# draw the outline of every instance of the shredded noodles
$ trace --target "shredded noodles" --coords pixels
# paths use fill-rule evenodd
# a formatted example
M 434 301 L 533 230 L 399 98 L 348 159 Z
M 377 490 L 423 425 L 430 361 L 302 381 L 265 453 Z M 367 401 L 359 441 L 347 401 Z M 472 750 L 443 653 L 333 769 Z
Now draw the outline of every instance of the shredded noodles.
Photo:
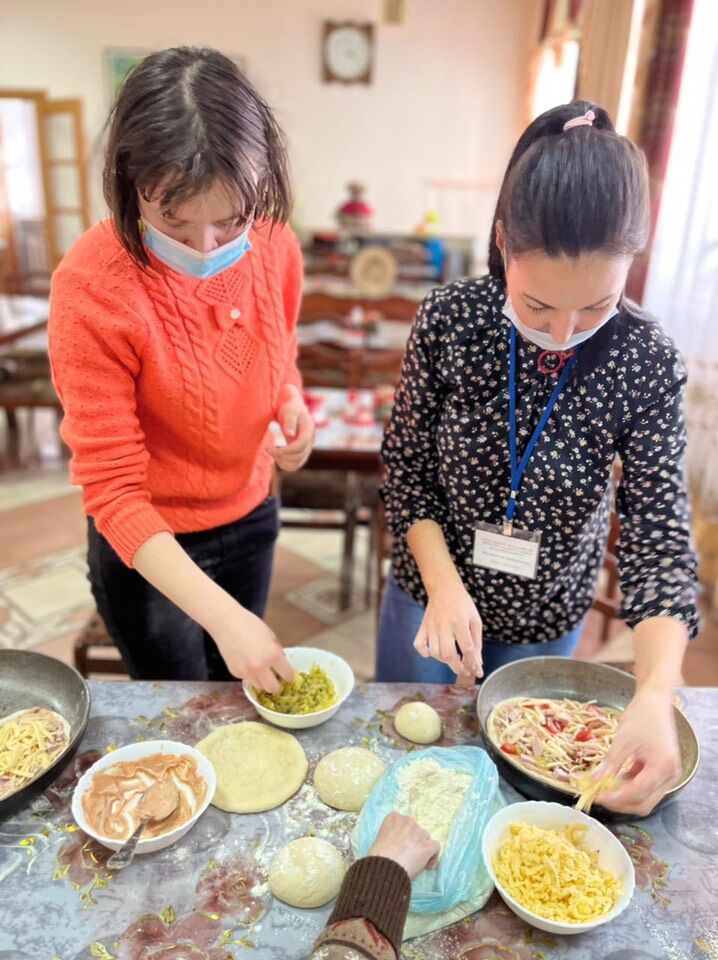
M 0 721 L 0 800 L 15 792 L 49 767 L 61 754 L 69 742 L 69 725 L 60 715 L 48 709 L 37 707 L 20 711 Z
M 575 805 L 576 810 L 588 813 L 592 805 L 598 796 L 605 792 L 611 791 L 617 788 L 620 784 L 620 779 L 610 774 L 606 774 L 598 778 L 593 778 L 589 775 L 584 777 L 579 783 L 580 793 L 577 803 Z
M 543 918 L 568 924 L 589 922 L 600 919 L 612 910 L 622 891 L 622 879 L 598 865 L 598 854 L 585 848 L 583 840 L 587 828 L 581 824 L 568 824 L 560 831 L 522 823 L 510 824 L 507 837 L 501 845 L 494 859 L 494 869 L 497 878 L 509 895 L 526 909 Z
M 530 773 L 580 794 L 587 774 L 594 772 L 605 758 L 615 735 L 621 714 L 619 710 L 592 702 L 584 702 L 567 699 L 553 700 L 518 697 L 502 701 L 493 709 L 489 718 L 489 735 L 499 749 Z

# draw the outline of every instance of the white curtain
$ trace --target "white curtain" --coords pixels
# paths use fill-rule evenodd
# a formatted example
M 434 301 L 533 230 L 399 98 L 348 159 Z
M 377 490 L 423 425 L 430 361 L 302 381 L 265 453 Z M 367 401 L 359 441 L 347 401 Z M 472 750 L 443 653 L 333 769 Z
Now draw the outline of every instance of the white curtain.
M 718 4 L 713 0 L 696 0 L 691 24 L 673 138 L 644 300 L 645 306 L 660 319 L 686 357 L 690 373 L 687 404 L 689 438 L 688 465 L 689 481 L 700 516 L 712 524 L 718 523 Z

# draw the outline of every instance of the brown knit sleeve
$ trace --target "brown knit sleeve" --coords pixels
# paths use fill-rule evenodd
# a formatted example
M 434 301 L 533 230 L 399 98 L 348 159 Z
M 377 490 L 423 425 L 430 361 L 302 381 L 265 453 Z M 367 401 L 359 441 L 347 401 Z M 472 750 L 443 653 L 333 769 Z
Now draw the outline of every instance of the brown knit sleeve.
M 394 861 L 383 857 L 365 857 L 354 863 L 347 873 L 326 929 L 317 941 L 315 951 L 319 946 L 342 945 L 354 948 L 355 952 L 372 960 L 393 960 L 398 956 L 411 893 L 411 883 L 405 870 Z M 328 960 L 334 960 L 334 955 L 327 953 Z

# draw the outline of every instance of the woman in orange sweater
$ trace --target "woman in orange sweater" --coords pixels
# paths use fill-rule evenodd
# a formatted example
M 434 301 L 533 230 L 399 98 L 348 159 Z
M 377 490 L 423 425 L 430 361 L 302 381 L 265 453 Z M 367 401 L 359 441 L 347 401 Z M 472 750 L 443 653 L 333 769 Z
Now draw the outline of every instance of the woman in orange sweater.
M 175 48 L 148 56 L 129 74 L 111 114 L 103 188 L 112 217 L 88 230 L 67 255 L 53 277 L 49 332 L 54 380 L 64 408 L 63 438 L 72 450 L 72 479 L 82 487 L 88 520 L 90 580 L 98 608 L 133 677 L 148 679 L 243 679 L 274 693 L 282 679 L 294 674 L 273 632 L 263 622 L 278 524 L 277 504 L 270 494 L 272 469 L 298 470 L 310 454 L 314 430 L 300 393 L 295 328 L 301 292 L 302 262 L 297 240 L 285 224 L 291 202 L 287 158 L 282 135 L 270 110 L 233 62 L 213 49 Z M 287 445 L 274 446 L 268 427 L 279 422 Z

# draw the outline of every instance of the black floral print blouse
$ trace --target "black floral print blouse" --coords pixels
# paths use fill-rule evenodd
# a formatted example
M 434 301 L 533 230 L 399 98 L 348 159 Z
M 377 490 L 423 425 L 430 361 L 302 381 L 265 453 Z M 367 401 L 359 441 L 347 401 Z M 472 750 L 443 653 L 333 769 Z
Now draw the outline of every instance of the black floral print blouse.
M 510 487 L 508 412 L 509 321 L 503 314 L 505 284 L 490 276 L 459 281 L 433 291 L 423 303 L 414 322 L 392 416 L 382 446 L 386 477 L 382 493 L 394 542 L 392 567 L 400 587 L 423 605 L 428 600 L 405 534 L 416 521 L 430 518 L 441 525 L 454 562 L 482 618 L 487 640 L 521 643 L 552 641 L 576 628 L 591 605 L 605 550 L 612 499 L 612 471 L 617 455 L 622 463 L 622 478 L 615 497 L 621 530 L 618 553 L 624 619 L 633 627 L 648 617 L 671 616 L 684 623 L 691 637 L 697 633 L 696 571 L 683 466 L 685 433 L 681 401 L 686 372 L 674 345 L 657 323 L 612 319 L 609 341 L 591 369 L 575 368 L 533 453 L 522 481 L 514 527 L 542 532 L 537 576 L 533 580 L 480 568 L 472 563 L 475 523 L 502 523 Z M 555 377 L 538 371 L 539 348 L 517 336 L 517 451 L 520 458 L 555 385 Z

